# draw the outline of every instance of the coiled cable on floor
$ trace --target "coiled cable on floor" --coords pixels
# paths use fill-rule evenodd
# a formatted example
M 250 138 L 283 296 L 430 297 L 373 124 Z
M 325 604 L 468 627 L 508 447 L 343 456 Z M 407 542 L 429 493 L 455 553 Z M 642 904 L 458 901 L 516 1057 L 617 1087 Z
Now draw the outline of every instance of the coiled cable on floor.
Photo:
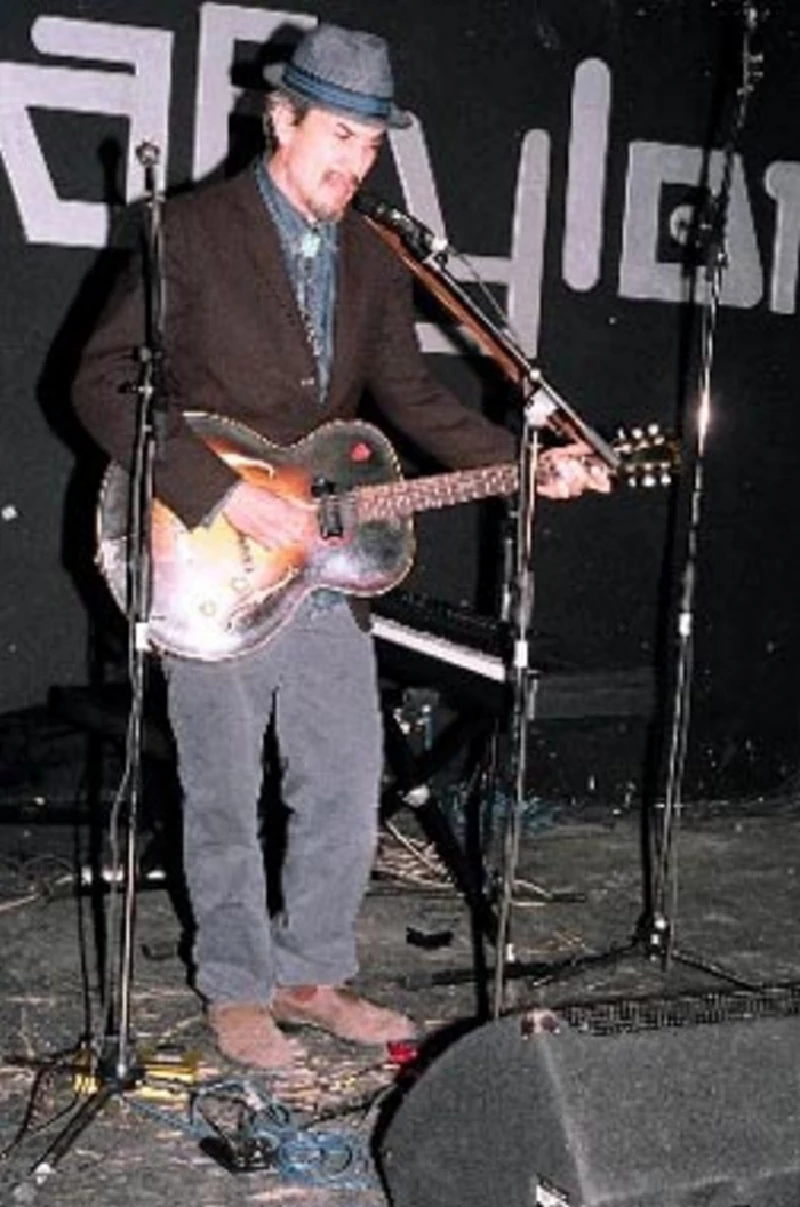
M 373 1168 L 368 1139 L 355 1131 L 321 1130 L 315 1120 L 302 1121 L 266 1088 L 251 1080 L 226 1079 L 197 1087 L 191 1096 L 188 1113 L 184 1118 L 177 1113 L 134 1098 L 130 1104 L 141 1112 L 197 1138 L 204 1152 L 234 1173 L 263 1172 L 276 1175 L 286 1183 L 353 1191 L 376 1189 L 380 1182 Z M 221 1110 L 236 1111 L 235 1124 L 221 1123 L 216 1116 Z

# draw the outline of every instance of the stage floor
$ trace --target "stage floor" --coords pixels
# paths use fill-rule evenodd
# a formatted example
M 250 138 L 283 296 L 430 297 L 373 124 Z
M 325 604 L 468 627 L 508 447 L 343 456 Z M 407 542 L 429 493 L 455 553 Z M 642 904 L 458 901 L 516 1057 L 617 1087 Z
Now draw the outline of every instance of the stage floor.
M 82 1035 L 104 1033 L 98 1005 L 98 968 L 91 894 L 74 892 L 74 874 L 89 875 L 86 820 L 72 821 L 68 801 L 28 800 L 19 785 L 0 811 L 0 981 L 0 1146 L 11 1150 L 0 1166 L 0 1201 L 51 1204 L 191 1204 L 197 1207 L 266 1203 L 378 1207 L 387 1201 L 369 1157 L 371 1139 L 402 1077 L 383 1053 L 366 1053 L 307 1032 L 308 1064 L 296 1081 L 273 1085 L 220 1062 L 209 1043 L 181 955 L 181 925 L 157 862 L 143 869 L 136 898 L 135 955 L 129 1007 L 136 1039 L 128 1055 L 146 1060 L 146 1084 L 120 1095 L 110 1075 L 100 1079 L 110 1098 L 57 1156 L 52 1173 L 37 1187 L 29 1174 L 63 1136 L 72 1111 L 95 1104 L 73 1054 Z M 640 814 L 635 804 L 541 802 L 524 817 L 511 915 L 514 963 L 506 965 L 504 1011 L 517 1012 L 578 1001 L 702 992 L 800 982 L 800 947 L 795 934 L 800 902 L 800 800 L 789 792 L 767 800 L 686 803 L 673 837 L 669 892 L 662 896 L 672 928 L 671 960 L 648 957 L 645 944 L 634 941 L 644 904 Z M 435 1049 L 469 1026 L 490 1025 L 494 991 L 480 964 L 494 965 L 494 945 L 474 942 L 475 912 L 445 874 L 435 852 L 424 847 L 412 810 L 401 810 L 382 836 L 379 860 L 361 920 L 362 992 L 414 1015 Z M 241 1140 L 243 1122 L 250 1131 L 271 1127 L 277 1166 L 250 1172 L 230 1172 L 201 1140 L 215 1129 Z M 731 980 L 716 978 L 703 965 L 718 966 Z M 105 846 L 98 866 L 110 867 Z M 501 869 L 491 862 L 488 881 Z

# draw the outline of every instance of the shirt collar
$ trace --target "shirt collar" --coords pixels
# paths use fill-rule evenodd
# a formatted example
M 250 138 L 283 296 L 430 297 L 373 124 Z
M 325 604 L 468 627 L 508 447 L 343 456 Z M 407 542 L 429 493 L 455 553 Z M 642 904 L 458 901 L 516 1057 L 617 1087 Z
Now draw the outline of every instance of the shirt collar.
M 259 176 L 263 194 L 279 227 L 284 233 L 291 245 L 299 249 L 305 236 L 312 231 L 319 233 L 322 247 L 335 247 L 336 223 L 328 221 L 309 222 L 292 203 L 275 183 L 263 159 L 257 160 L 256 169 Z

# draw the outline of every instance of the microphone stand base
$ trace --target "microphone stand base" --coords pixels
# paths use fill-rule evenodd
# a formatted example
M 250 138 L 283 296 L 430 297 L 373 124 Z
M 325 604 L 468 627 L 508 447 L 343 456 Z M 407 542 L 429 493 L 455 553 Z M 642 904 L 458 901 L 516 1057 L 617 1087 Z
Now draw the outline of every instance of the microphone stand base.
M 42 1185 L 54 1175 L 60 1162 L 91 1123 L 113 1099 L 128 1096 L 165 1103 L 181 1102 L 199 1082 L 199 1056 L 195 1053 L 185 1053 L 174 1047 L 155 1048 L 144 1056 L 135 1053 L 125 1069 L 119 1069 L 120 1040 L 109 1037 L 104 1042 L 102 1051 L 99 1055 L 87 1046 L 82 1046 L 76 1054 L 73 1066 L 73 1087 L 77 1095 L 86 1095 L 86 1099 L 37 1163 L 31 1168 L 28 1181 L 20 1184 L 17 1200 L 24 1201 L 24 1187 L 31 1189 Z

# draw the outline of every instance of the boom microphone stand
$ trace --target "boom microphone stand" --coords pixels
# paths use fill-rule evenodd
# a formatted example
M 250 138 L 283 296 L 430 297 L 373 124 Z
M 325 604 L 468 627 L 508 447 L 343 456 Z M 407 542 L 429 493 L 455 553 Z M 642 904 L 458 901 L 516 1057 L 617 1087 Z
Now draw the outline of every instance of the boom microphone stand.
M 517 387 L 524 401 L 522 436 L 519 455 L 515 560 L 512 593 L 514 608 L 513 654 L 509 677 L 512 688 L 513 795 L 504 838 L 504 862 L 503 883 L 496 933 L 489 936 L 496 946 L 494 1013 L 499 1014 L 503 1003 L 506 962 L 514 957 L 509 928 L 523 808 L 526 800 L 529 725 L 535 719 L 536 685 L 530 670 L 528 639 L 534 600 L 534 531 L 536 488 L 541 436 L 545 426 L 560 436 L 587 446 L 598 460 L 614 472 L 620 467 L 620 455 L 574 411 L 512 339 L 506 327 L 500 329 L 463 289 L 447 268 L 447 243 L 436 238 L 420 221 L 383 201 L 363 195 L 356 202 L 378 234 L 455 319 L 459 320 L 483 351 L 487 352 Z M 514 976 L 541 971 L 541 964 L 530 967 L 514 962 Z
M 41 1186 L 54 1172 L 57 1164 L 91 1122 L 113 1098 L 126 1094 L 144 1081 L 146 1070 L 134 1051 L 131 1040 L 131 997 L 136 896 L 136 849 L 138 816 L 142 790 L 142 741 L 151 580 L 151 563 L 149 539 L 153 492 L 153 466 L 160 452 L 165 414 L 162 369 L 163 287 L 162 283 L 160 199 L 155 176 L 161 152 L 154 143 L 144 141 L 135 152 L 144 171 L 146 220 L 143 242 L 143 271 L 145 302 L 144 342 L 138 351 L 139 375 L 134 391 L 138 401 L 137 432 L 131 478 L 129 527 L 128 592 L 129 672 L 131 683 L 131 708 L 128 723 L 126 763 L 111 822 L 112 834 L 117 831 L 120 807 L 126 804 L 124 892 L 119 930 L 119 960 L 118 985 L 110 975 L 104 1001 L 106 1011 L 105 1030 L 90 1070 L 94 1090 L 30 1172 L 34 1183 Z

